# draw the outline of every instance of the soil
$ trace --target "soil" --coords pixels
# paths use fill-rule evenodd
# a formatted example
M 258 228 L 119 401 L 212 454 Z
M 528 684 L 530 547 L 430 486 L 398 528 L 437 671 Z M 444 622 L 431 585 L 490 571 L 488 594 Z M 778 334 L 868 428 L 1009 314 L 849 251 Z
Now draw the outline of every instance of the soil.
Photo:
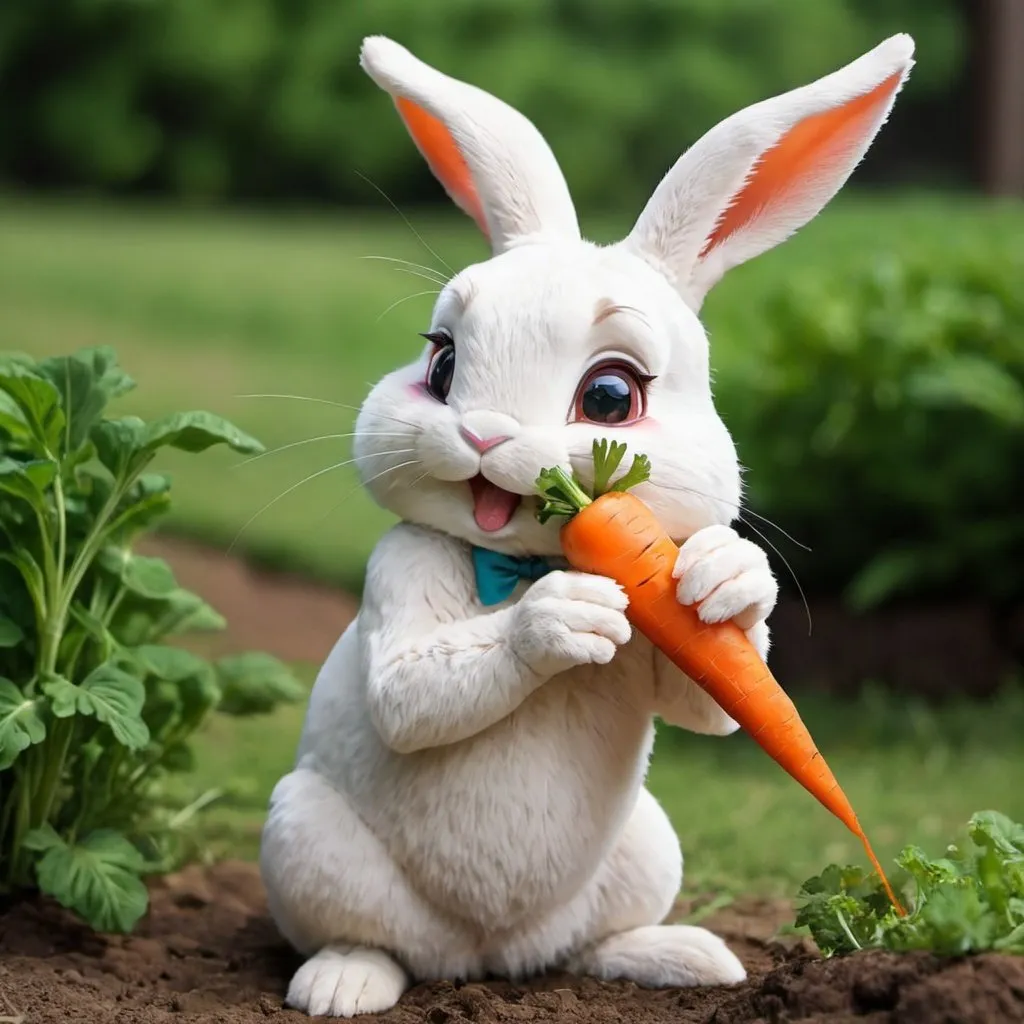
M 644 990 L 632 984 L 553 975 L 522 983 L 432 983 L 415 987 L 381 1020 L 398 1024 L 528 1024 L 533 1021 L 563 1021 L 571 1024 L 780 1024 L 799 1021 L 816 1024 L 1005 1024 L 1024 1021 L 1024 957 L 987 955 L 943 961 L 926 955 L 861 954 L 822 962 L 805 943 L 773 941 L 775 930 L 789 915 L 785 904 L 763 901 L 732 905 L 703 922 L 725 937 L 749 969 L 750 980 L 730 989 Z M 310 1018 L 282 1006 L 288 980 L 299 962 L 282 941 L 267 916 L 257 868 L 249 863 L 225 862 L 206 869 L 194 867 L 153 884 L 151 909 L 133 936 L 98 936 L 49 900 L 24 901 L 2 909 L 0 916 L 0 1020 L 35 1024 L 72 1021 L 93 1024 L 250 1024 L 300 1022 Z

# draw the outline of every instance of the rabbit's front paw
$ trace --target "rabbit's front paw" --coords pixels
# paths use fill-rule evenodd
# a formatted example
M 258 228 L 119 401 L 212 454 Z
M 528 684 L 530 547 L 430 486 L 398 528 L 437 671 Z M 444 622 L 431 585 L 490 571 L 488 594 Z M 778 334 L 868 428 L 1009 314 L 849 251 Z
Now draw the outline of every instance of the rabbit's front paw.
M 677 581 L 677 598 L 682 605 L 698 605 L 698 614 L 702 621 L 709 624 L 732 620 L 742 629 L 747 630 L 765 620 L 775 605 L 778 588 L 764 551 L 725 525 L 713 525 L 698 531 L 682 545 L 673 573 Z
M 549 677 L 578 665 L 591 663 L 604 664 L 611 661 L 618 646 L 626 644 L 631 637 L 631 627 L 624 613 L 628 602 L 626 596 L 618 584 L 608 578 L 575 572 L 553 571 L 535 582 L 515 607 L 510 644 L 515 654 L 537 674 Z

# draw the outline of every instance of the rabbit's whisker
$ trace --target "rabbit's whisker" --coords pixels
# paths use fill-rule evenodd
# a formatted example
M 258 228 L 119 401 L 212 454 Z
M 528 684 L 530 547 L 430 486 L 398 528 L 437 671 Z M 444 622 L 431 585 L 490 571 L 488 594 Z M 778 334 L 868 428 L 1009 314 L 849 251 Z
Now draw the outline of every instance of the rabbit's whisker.
M 685 491 L 710 500 L 717 501 L 735 508 L 740 512 L 752 516 L 761 522 L 771 527 L 792 543 L 810 553 L 813 549 L 795 538 L 775 522 L 743 505 L 700 490 L 686 485 L 672 485 L 658 481 L 655 485 L 660 489 Z
M 264 505 L 246 521 L 235 536 L 227 550 L 228 555 L 232 552 L 244 531 L 260 516 L 285 497 L 305 484 L 332 471 L 354 464 L 366 458 L 409 453 L 415 449 L 400 449 L 391 451 L 371 453 L 336 463 L 310 474 L 296 483 L 291 485 Z
M 406 432 L 349 432 L 327 434 L 303 439 L 289 443 L 253 456 L 238 463 L 231 468 L 240 468 L 265 457 L 308 444 L 325 440 L 372 436 L 393 437 L 406 437 Z
M 396 264 L 396 269 L 412 273 L 417 271 L 421 272 L 418 276 L 430 275 L 429 279 L 441 285 L 447 284 L 449 279 L 444 278 L 441 272 L 429 266 L 403 259 L 382 255 L 364 255 L 359 259 L 384 261 Z
M 417 464 L 421 460 L 413 459 L 385 469 L 367 480 L 361 482 L 351 489 L 318 520 L 317 525 L 332 515 L 358 491 L 370 483 L 389 473 Z M 414 481 L 413 486 L 429 474 L 425 472 Z
M 750 529 L 768 545 L 781 560 L 794 581 L 804 607 L 808 622 L 808 636 L 811 636 L 813 625 L 811 611 L 805 593 L 795 572 L 786 558 L 780 550 L 765 533 L 758 529 L 754 524 L 743 518 L 742 512 L 739 517 L 745 524 Z
M 451 275 L 455 275 L 454 269 L 425 241 L 406 216 L 386 193 L 368 177 L 357 170 L 355 173 L 365 181 L 380 194 L 399 215 L 416 238 L 430 254 L 434 258 L 446 268 Z
M 448 283 L 432 275 L 401 267 L 396 267 L 396 271 L 403 272 L 441 286 L 443 287 Z
M 421 297 L 429 295 L 436 295 L 440 294 L 440 290 L 426 290 L 405 296 L 392 303 L 377 317 L 375 322 L 379 322 L 386 315 L 398 306 L 405 302 Z
M 707 493 L 693 487 L 658 483 L 654 486 L 668 490 L 686 491 L 707 499 L 721 502 L 737 509 L 740 520 L 769 546 L 780 559 L 795 583 L 807 616 L 810 636 L 812 628 L 812 617 L 807 598 L 795 571 L 780 550 L 766 535 L 744 516 L 749 515 L 772 527 L 793 543 L 810 553 L 811 548 L 797 540 L 771 520 L 740 504 Z
M 324 404 L 358 413 L 362 410 L 356 406 L 322 398 L 289 394 L 262 393 L 260 394 L 242 394 L 233 396 L 237 398 L 289 399 Z M 391 414 L 378 411 L 374 411 L 374 415 L 415 429 L 419 429 L 416 424 Z

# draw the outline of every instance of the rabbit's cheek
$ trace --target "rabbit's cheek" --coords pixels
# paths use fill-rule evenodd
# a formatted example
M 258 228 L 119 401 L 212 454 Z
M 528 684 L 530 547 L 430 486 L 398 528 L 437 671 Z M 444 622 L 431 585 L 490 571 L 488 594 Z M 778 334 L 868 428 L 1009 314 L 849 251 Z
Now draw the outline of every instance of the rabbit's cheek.
M 463 481 L 475 476 L 480 467 L 480 456 L 471 451 L 452 425 L 446 425 L 427 430 L 420 434 L 418 442 L 418 455 L 424 470 L 436 479 L 446 481 Z
M 566 458 L 565 446 L 558 434 L 543 431 L 531 432 L 527 435 L 522 435 L 494 448 L 481 461 L 481 468 L 485 476 L 500 487 L 517 494 L 525 495 L 534 493 L 536 479 L 541 470 L 552 465 L 562 465 Z

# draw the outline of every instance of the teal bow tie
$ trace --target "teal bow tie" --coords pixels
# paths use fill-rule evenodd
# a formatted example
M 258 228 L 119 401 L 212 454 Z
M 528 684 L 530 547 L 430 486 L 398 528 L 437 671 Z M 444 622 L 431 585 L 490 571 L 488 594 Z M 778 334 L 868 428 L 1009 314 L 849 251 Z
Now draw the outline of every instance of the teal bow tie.
M 522 579 L 533 581 L 538 580 L 556 567 L 544 556 L 531 556 L 517 557 L 474 546 L 471 550 L 479 598 L 482 604 L 486 606 L 497 604 L 508 598 Z

